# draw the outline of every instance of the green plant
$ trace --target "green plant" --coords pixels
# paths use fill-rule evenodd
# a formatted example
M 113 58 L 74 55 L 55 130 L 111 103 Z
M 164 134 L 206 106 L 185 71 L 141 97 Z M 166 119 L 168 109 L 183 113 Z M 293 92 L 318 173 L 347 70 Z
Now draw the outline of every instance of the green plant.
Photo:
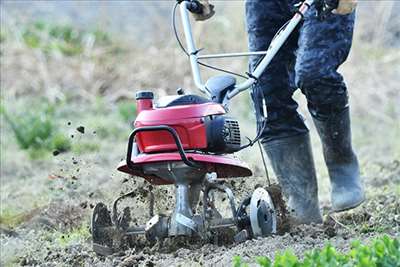
M 79 154 L 81 154 L 91 152 L 96 152 L 100 150 L 100 144 L 96 143 L 88 142 L 80 142 L 76 144 L 75 143 L 72 149 L 74 153 Z
M 233 259 L 233 266 L 236 267 L 246 267 L 249 265 L 247 264 L 242 262 L 242 260 L 240 256 L 234 256 Z
M 2 113 L 6 121 L 10 126 L 16 138 L 17 142 L 22 149 L 36 148 L 37 149 L 42 148 L 49 145 L 48 141 L 50 138 L 54 130 L 54 125 L 51 118 L 54 110 L 52 106 L 46 106 L 46 107 L 37 112 L 25 112 L 22 114 L 14 114 L 12 115 L 5 111 L 5 109 L 2 109 Z
M 23 30 L 22 35 L 24 42 L 28 47 L 41 50 L 46 53 L 59 52 L 67 56 L 73 56 L 82 53 L 88 40 L 93 40 L 95 44 L 109 44 L 111 40 L 106 33 L 99 30 L 87 31 L 72 27 L 71 25 L 55 25 L 41 21 L 38 21 L 28 26 Z
M 59 134 L 55 134 L 52 139 L 52 148 L 53 148 L 59 152 L 66 152 L 70 150 L 72 146 L 70 141 L 65 135 L 58 133 Z
M 59 132 L 58 128 L 55 122 L 54 108 L 55 107 L 49 104 L 45 104 L 37 109 L 33 109 L 28 112 L 24 112 L 13 114 L 7 112 L 4 107 L 1 108 L 1 112 L 12 131 L 20 148 L 24 150 L 29 150 L 29 155 L 33 158 L 40 158 L 49 151 L 56 150 L 59 152 L 65 152 L 71 150 L 71 144 L 69 139 Z
M 23 221 L 21 214 L 14 210 L 9 208 L 2 208 L 0 211 L 0 224 L 8 226 L 13 227 L 19 224 Z
M 266 267 L 300 267 L 327 266 L 338 267 L 342 266 L 369 267 L 400 267 L 400 240 L 396 238 L 392 238 L 386 235 L 372 241 L 370 245 L 364 245 L 357 241 L 353 242 L 351 250 L 347 253 L 338 252 L 332 245 L 328 244 L 322 249 L 317 249 L 310 252 L 306 252 L 304 257 L 301 261 L 291 250 L 286 250 L 283 254 L 277 253 L 273 262 L 268 257 L 258 257 L 256 260 L 259 266 Z M 244 267 L 249 265 L 243 262 L 239 256 L 235 256 L 233 259 L 233 267 Z
M 136 113 L 136 106 L 134 102 L 132 101 L 123 101 L 118 104 L 118 110 L 121 117 L 124 121 L 125 122 L 132 121 L 135 119 Z
M 26 211 L 19 210 L 10 206 L 2 206 L 0 210 L 0 225 L 2 225 L 8 227 L 13 228 L 29 220 L 35 215 L 37 214 L 38 209 L 36 208 Z
M 88 227 L 87 223 L 83 223 L 80 227 L 72 229 L 72 230 L 66 233 L 59 232 L 55 232 L 55 239 L 59 246 L 64 247 L 66 247 L 74 243 L 76 243 L 80 241 L 85 241 L 90 238 L 89 225 Z

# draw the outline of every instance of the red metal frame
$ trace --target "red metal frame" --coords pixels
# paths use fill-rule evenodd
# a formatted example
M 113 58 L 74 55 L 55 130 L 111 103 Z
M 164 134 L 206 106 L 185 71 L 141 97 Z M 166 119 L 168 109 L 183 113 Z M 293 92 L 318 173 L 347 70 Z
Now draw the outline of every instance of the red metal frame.
M 203 163 L 207 172 L 216 172 L 218 178 L 228 178 L 252 176 L 252 172 L 249 167 L 245 163 L 234 157 L 229 155 L 213 155 L 194 153 L 186 153 L 187 157 L 192 160 L 199 163 Z M 152 184 L 159 185 L 171 184 L 171 182 L 161 177 L 158 177 L 154 175 L 145 174 L 142 169 L 143 165 L 162 162 L 170 162 L 181 161 L 181 157 L 178 152 L 173 152 L 169 153 L 145 154 L 138 155 L 137 157 L 131 158 L 137 168 L 134 170 L 129 169 L 125 160 L 120 163 L 117 169 L 122 172 L 137 176 L 143 177 Z

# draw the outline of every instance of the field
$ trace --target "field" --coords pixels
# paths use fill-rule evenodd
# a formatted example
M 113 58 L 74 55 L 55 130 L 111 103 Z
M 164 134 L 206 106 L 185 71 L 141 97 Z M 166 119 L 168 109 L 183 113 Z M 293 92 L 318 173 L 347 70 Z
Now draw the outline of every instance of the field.
M 187 58 L 176 45 L 170 25 L 169 11 L 173 4 L 166 1 L 143 1 L 123 2 L 115 5 L 99 2 L 76 4 L 69 2 L 54 3 L 34 2 L 0 2 L 1 14 L 0 53 L 1 127 L 0 218 L 1 266 L 29 265 L 52 266 L 203 266 L 256 265 L 257 257 L 264 256 L 281 262 L 281 266 L 295 266 L 294 254 L 302 260 L 311 250 L 325 248 L 320 257 L 345 254 L 355 251 L 352 255 L 372 263 L 371 252 L 357 247 L 356 241 L 370 248 L 380 248 L 382 240 L 397 240 L 397 248 L 380 253 L 387 262 L 387 266 L 399 266 L 399 261 L 392 262 L 388 259 L 400 259 L 400 129 L 400 32 L 400 5 L 394 1 L 367 1 L 360 4 L 353 48 L 350 58 L 341 69 L 346 79 L 350 92 L 354 145 L 360 160 L 362 175 L 367 192 L 367 201 L 355 210 L 329 216 L 329 182 L 321 151 L 321 145 L 306 110 L 304 97 L 297 91 L 295 96 L 311 130 L 315 159 L 318 171 L 320 198 L 325 217 L 324 225 L 299 226 L 282 235 L 247 241 L 240 244 L 188 244 L 182 247 L 173 246 L 137 248 L 107 257 L 99 257 L 92 252 L 89 228 L 90 215 L 95 204 L 100 201 L 109 204 L 121 193 L 134 189 L 139 193 L 129 201 L 138 220 L 144 220 L 149 186 L 144 180 L 119 173 L 115 168 L 124 157 L 135 114 L 135 92 L 141 89 L 152 89 L 158 97 L 173 93 L 179 87 L 195 93 Z M 247 47 L 243 16 L 243 3 L 239 1 L 216 2 L 218 14 L 209 22 L 194 25 L 196 40 L 210 52 L 246 51 Z M 254 169 L 254 177 L 229 181 L 239 199 L 252 192 L 256 185 L 267 185 L 258 147 L 254 146 L 237 154 Z M 248 94 L 244 93 L 233 101 L 231 115 L 238 118 L 245 136 L 255 136 L 255 119 Z M 161 186 L 153 188 L 157 210 L 166 212 L 173 201 L 171 187 Z M 209 61 L 242 74 L 247 69 L 245 58 L 233 61 Z M 203 78 L 216 74 L 204 69 Z M 335 253 L 326 247 L 330 243 Z M 29 8 L 20 8 L 31 3 Z

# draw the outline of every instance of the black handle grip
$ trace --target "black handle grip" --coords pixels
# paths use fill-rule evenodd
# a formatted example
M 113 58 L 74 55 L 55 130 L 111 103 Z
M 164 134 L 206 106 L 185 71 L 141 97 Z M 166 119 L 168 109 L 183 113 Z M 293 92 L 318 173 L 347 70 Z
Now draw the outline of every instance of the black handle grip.
M 337 8 L 339 4 L 339 0 L 317 0 L 319 1 L 315 2 L 315 6 L 317 11 L 317 16 L 322 20 L 326 18 L 333 10 L 337 9 Z
M 203 7 L 201 3 L 199 1 L 195 0 L 190 0 L 187 4 L 187 9 L 192 13 L 198 14 L 202 14 L 203 12 Z

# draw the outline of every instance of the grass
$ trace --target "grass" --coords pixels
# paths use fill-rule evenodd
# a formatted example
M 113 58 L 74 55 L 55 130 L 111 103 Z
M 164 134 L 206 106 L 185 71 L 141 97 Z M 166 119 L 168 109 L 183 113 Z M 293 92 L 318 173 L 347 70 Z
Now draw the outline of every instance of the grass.
M 86 31 L 67 25 L 47 23 L 43 21 L 37 21 L 25 27 L 22 31 L 22 37 L 25 44 L 27 47 L 35 49 L 40 49 L 47 54 L 57 52 L 67 56 L 74 56 L 83 53 L 85 49 L 85 46 L 90 45 L 90 43 L 101 44 L 110 44 L 110 38 L 106 33 L 99 30 L 90 31 Z
M 9 113 L 3 106 L 1 109 L 1 113 L 14 135 L 16 141 L 21 149 L 27 150 L 32 159 L 42 158 L 51 151 L 58 151 L 58 153 L 69 151 L 72 147 L 69 139 L 61 133 L 56 122 L 55 111 L 55 106 L 48 104 L 43 104 L 42 106 L 35 108 L 30 107 L 30 110 L 24 110 L 13 113 Z
M 75 154 L 80 155 L 86 153 L 97 152 L 99 151 L 101 147 L 100 144 L 91 142 L 86 142 L 80 142 L 76 144 L 73 145 L 72 152 Z
M 89 227 L 87 223 L 83 223 L 80 227 L 75 228 L 68 232 L 67 233 L 57 232 L 54 233 L 54 239 L 57 245 L 64 248 L 69 246 L 75 243 L 80 243 L 84 242 L 90 238 L 91 236 L 89 229 Z
M 12 209 L 7 208 L 3 208 L 0 212 L 0 223 L 1 225 L 5 225 L 9 227 L 14 227 L 18 225 L 24 221 L 24 216 L 21 214 Z
M 124 122 L 130 122 L 134 121 L 136 114 L 136 106 L 134 101 L 123 101 L 119 103 L 118 104 L 118 111 L 120 116 Z
M 353 241 L 350 252 L 344 253 L 338 252 L 332 245 L 328 244 L 322 249 L 316 249 L 305 253 L 304 259 L 301 259 L 294 254 L 290 249 L 281 254 L 279 252 L 273 261 L 267 257 L 258 257 L 256 260 L 257 264 L 262 267 L 307 267 L 328 266 L 332 267 L 337 266 L 343 266 L 372 267 L 376 266 L 385 267 L 396 267 L 400 266 L 400 240 L 396 238 L 392 238 L 387 235 L 374 239 L 370 245 L 364 245 L 359 241 Z M 240 256 L 236 256 L 233 260 L 234 267 L 244 267 L 249 265 L 243 262 Z
M 38 209 L 39 208 L 34 208 L 28 211 L 23 211 L 10 207 L 6 207 L 2 206 L 0 212 L 0 225 L 5 226 L 9 228 L 14 228 L 30 219 L 37 213 Z

